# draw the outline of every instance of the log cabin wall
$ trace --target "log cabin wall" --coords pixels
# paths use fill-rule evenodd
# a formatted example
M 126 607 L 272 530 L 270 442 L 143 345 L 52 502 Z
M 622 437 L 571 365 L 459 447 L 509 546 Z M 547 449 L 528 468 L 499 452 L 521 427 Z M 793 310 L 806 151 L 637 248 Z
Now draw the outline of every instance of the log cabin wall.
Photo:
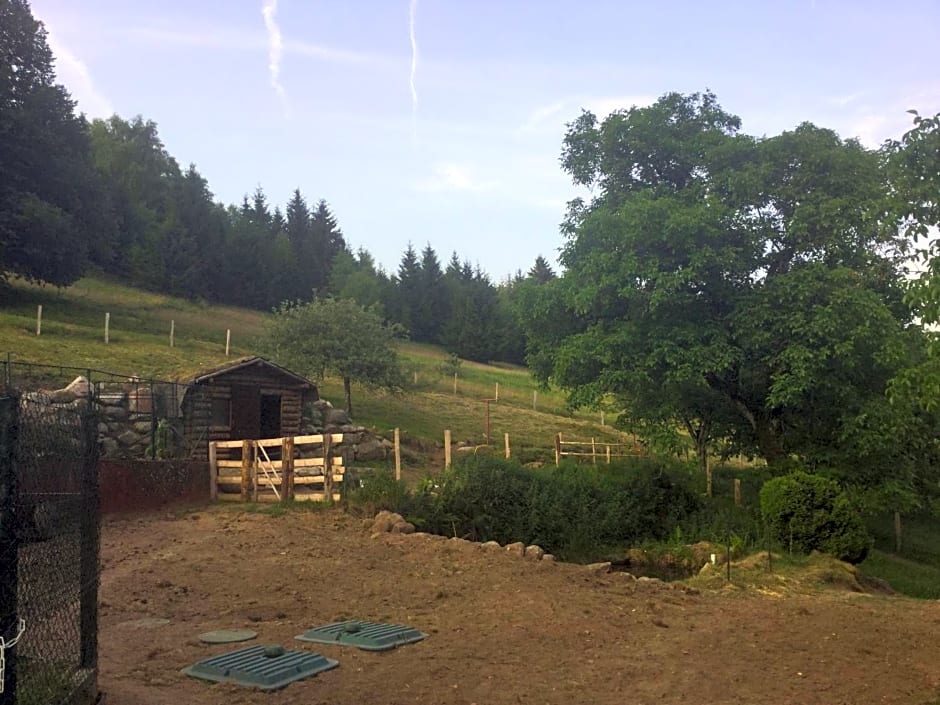
M 198 378 L 187 394 L 184 404 L 184 431 L 188 457 L 201 460 L 208 458 L 208 445 L 209 441 L 236 440 L 260 436 L 260 424 L 252 423 L 251 413 L 242 408 L 247 404 L 258 403 L 266 395 L 280 396 L 279 432 L 273 437 L 293 436 L 300 433 L 304 400 L 318 400 L 317 388 L 310 382 L 259 359 L 255 363 L 237 366 L 228 371 L 223 370 L 205 378 Z

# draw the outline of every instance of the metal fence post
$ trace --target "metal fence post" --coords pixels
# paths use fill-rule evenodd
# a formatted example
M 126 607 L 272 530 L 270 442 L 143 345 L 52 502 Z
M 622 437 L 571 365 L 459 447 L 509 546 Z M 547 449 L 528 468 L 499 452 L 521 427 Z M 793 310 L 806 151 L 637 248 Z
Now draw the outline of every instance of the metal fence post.
M 19 538 L 15 522 L 15 505 L 17 497 L 17 480 L 15 470 L 15 450 L 18 427 L 18 399 L 14 397 L 2 397 L 0 401 L 0 636 L 7 641 L 14 639 L 18 631 L 18 607 L 17 603 Z M 5 648 L 2 687 L 0 694 L 0 704 L 4 705 L 16 703 L 16 646 Z
M 84 455 L 81 473 L 81 495 L 83 511 L 81 516 L 80 561 L 80 619 L 81 649 L 80 662 L 82 668 L 97 669 L 98 623 L 99 552 L 100 534 L 100 508 L 98 474 L 97 409 L 90 400 L 82 418 L 82 428 Z

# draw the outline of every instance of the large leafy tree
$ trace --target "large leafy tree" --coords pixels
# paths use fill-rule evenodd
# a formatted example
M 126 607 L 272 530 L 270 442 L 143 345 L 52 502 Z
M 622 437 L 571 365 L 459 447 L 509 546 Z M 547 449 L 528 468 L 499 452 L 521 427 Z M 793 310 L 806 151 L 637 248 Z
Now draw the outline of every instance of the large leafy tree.
M 15 275 L 59 285 L 69 284 L 81 275 L 91 249 L 107 242 L 111 224 L 108 217 L 108 208 L 91 164 L 84 117 L 75 114 L 75 105 L 65 88 L 55 82 L 54 61 L 42 24 L 33 18 L 26 0 L 4 0 L 0 5 L 0 184 L 0 275 Z
M 846 427 L 873 398 L 882 399 L 888 381 L 905 359 L 909 314 L 901 304 L 898 263 L 904 244 L 886 214 L 879 155 L 810 123 L 773 137 L 758 139 L 739 133 L 740 120 L 723 110 L 712 93 L 685 95 L 672 93 L 648 107 L 617 111 L 601 122 L 586 111 L 569 126 L 561 162 L 576 183 L 594 190 L 591 201 L 573 200 L 565 225 L 567 240 L 561 254 L 564 276 L 537 289 L 528 308 L 529 359 L 537 374 L 569 389 L 573 404 L 594 403 L 613 392 L 638 416 L 662 416 L 667 401 L 674 419 L 722 424 L 733 443 L 776 464 L 793 453 L 811 462 L 830 461 Z M 843 444 L 842 461 L 852 454 Z
M 402 374 L 394 343 L 401 333 L 399 327 L 387 325 L 378 311 L 365 308 L 350 299 L 315 299 L 308 303 L 286 303 L 281 305 L 269 322 L 261 344 L 275 361 L 321 380 L 330 373 L 343 379 L 346 410 L 352 415 L 351 381 L 368 386 L 395 390 L 401 386 Z

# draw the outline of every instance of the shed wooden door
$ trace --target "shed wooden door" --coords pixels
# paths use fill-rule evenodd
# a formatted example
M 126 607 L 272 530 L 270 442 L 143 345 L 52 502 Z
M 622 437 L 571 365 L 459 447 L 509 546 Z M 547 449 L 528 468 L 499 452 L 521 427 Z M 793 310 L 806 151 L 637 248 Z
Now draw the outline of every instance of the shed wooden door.
M 232 439 L 260 439 L 261 421 L 261 396 L 258 387 L 238 385 L 232 385 Z

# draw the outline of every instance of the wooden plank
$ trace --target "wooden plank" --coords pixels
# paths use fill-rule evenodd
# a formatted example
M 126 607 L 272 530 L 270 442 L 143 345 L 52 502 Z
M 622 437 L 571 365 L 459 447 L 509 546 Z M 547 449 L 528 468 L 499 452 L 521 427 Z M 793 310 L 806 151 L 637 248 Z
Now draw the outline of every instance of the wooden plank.
M 255 444 L 262 447 L 267 448 L 274 447 L 278 447 L 282 446 L 284 439 L 282 438 L 277 438 L 275 439 L 261 439 L 255 440 Z
M 285 437 L 283 440 L 282 462 L 283 468 L 281 490 L 281 494 L 284 499 L 289 499 L 293 498 L 294 478 L 294 444 L 293 437 Z
M 217 468 L 242 468 L 242 460 L 217 459 Z
M 241 497 L 243 501 L 248 501 L 251 495 L 251 490 L 252 484 L 251 480 L 252 460 L 252 443 L 249 439 L 241 441 L 242 447 L 241 472 Z
M 232 440 L 230 441 L 216 441 L 216 447 L 220 449 L 227 448 L 238 448 L 243 447 L 244 441 L 240 440 Z
M 331 447 L 332 443 L 332 436 L 327 434 L 324 439 L 323 447 L 324 457 L 324 463 L 326 467 L 332 467 L 332 451 Z M 324 477 L 324 492 L 332 499 L 333 492 L 332 483 L 332 473 L 327 473 Z
M 317 475 L 315 476 L 294 476 L 294 485 L 301 485 L 324 484 L 325 475 Z M 344 480 L 344 475 L 340 474 L 333 474 L 332 477 L 334 483 L 341 482 Z
M 554 438 L 555 461 L 557 466 L 560 464 L 561 456 L 562 455 L 561 450 L 562 441 L 561 440 L 561 434 L 557 432 Z
M 396 481 L 401 480 L 401 463 L 400 440 L 400 433 L 399 428 L 395 428 L 394 433 L 394 446 L 395 468 L 395 477 Z
M 326 494 L 321 492 L 316 492 L 312 493 L 298 493 L 295 497 L 295 501 L 324 501 L 326 498 Z M 341 500 L 341 495 L 335 492 L 332 496 L 332 501 L 337 502 Z
M 325 467 L 325 458 L 320 457 L 316 458 L 298 458 L 294 460 L 294 468 Z M 334 468 L 343 465 L 343 460 L 342 456 L 334 456 L 332 459 L 332 464 Z
M 315 434 L 317 435 L 295 436 L 294 440 L 295 445 L 310 444 L 322 444 L 324 441 L 324 434 Z M 344 434 L 340 433 L 333 433 L 335 434 L 330 434 L 331 442 L 335 444 L 342 443 Z
M 451 430 L 444 430 L 444 440 L 445 462 L 445 468 L 451 468 L 451 456 L 452 452 L 451 437 Z

